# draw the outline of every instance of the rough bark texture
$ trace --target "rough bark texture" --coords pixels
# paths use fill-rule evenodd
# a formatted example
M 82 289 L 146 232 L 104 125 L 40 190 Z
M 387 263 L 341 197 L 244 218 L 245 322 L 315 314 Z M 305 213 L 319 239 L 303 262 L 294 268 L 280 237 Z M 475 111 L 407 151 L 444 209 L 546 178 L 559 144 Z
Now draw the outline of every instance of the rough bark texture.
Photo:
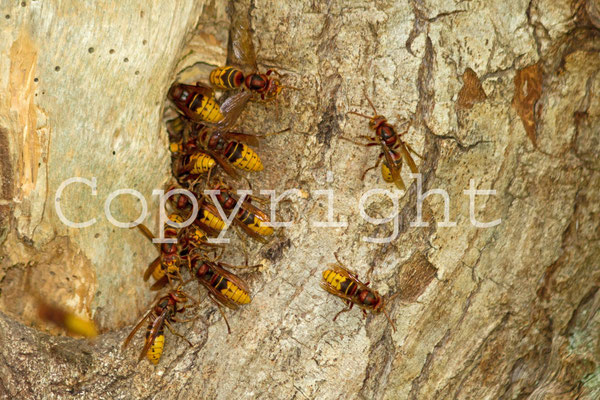
M 162 398 L 567 399 L 600 397 L 600 244 L 600 41 L 598 1 L 521 0 L 328 2 L 239 1 L 228 9 L 222 2 L 93 1 L 27 1 L 0 5 L 0 208 L 2 249 L 0 294 L 0 395 L 9 398 Z M 199 308 L 209 327 L 198 320 L 178 327 L 196 345 L 193 349 L 169 333 L 161 364 L 136 363 L 142 333 L 125 353 L 119 349 L 133 322 L 145 311 L 153 298 L 141 274 L 157 252 L 138 232 L 113 227 L 103 215 L 104 200 L 115 189 L 134 188 L 147 198 L 152 215 L 146 222 L 155 229 L 157 203 L 151 194 L 170 178 L 167 138 L 162 118 L 167 88 L 176 78 L 193 82 L 213 66 L 225 63 L 230 18 L 250 18 L 260 68 L 274 67 L 286 75 L 282 80 L 303 90 L 284 92 L 277 107 L 251 103 L 241 121 L 246 132 L 269 132 L 291 127 L 291 133 L 270 138 L 260 150 L 266 170 L 251 178 L 254 188 L 303 190 L 285 210 L 298 216 L 296 224 L 263 246 L 251 245 L 251 261 L 265 264 L 261 273 L 248 275 L 254 302 L 228 315 L 234 332 L 228 336 L 218 310 L 206 299 Z M 371 188 L 389 188 L 375 169 L 361 182 L 362 171 L 376 161 L 377 149 L 364 150 L 339 139 L 368 134 L 367 120 L 346 114 L 350 109 L 371 114 L 364 91 L 391 123 L 412 118 L 413 126 L 403 138 L 421 154 L 422 191 L 440 188 L 450 195 L 449 220 L 457 225 L 444 228 L 444 198 L 435 193 L 425 199 L 422 212 L 426 227 L 415 227 L 418 183 L 403 175 L 410 185 L 395 211 L 387 198 L 373 195 L 367 202 L 367 214 L 378 217 L 399 213 L 399 237 L 387 245 L 363 242 L 365 236 L 386 237 L 393 232 L 392 223 L 376 226 L 359 217 L 358 200 Z M 319 288 L 320 272 L 336 253 L 363 277 L 370 271 L 371 284 L 382 293 L 401 293 L 388 307 L 398 329 L 394 334 L 383 316 L 363 317 L 355 310 L 330 320 L 343 305 Z M 35 320 L 33 303 L 25 281 L 32 290 L 96 320 L 104 333 L 93 342 L 67 337 Z M 83 184 L 69 186 L 61 197 L 64 215 L 73 220 L 99 219 L 93 227 L 70 229 L 58 219 L 53 200 L 60 183 L 73 176 L 97 179 L 97 196 Z M 470 223 L 469 198 L 464 193 L 472 179 L 478 189 L 494 189 L 497 195 L 477 197 L 475 216 L 480 221 L 502 220 L 495 228 L 477 228 Z M 312 221 L 327 219 L 327 199 L 314 190 L 332 188 L 335 193 L 335 219 L 349 223 L 346 228 L 317 228 Z M 135 219 L 142 208 L 134 197 L 121 196 L 112 203 L 113 216 L 124 221 Z M 240 251 L 232 247 L 226 261 L 241 261 Z

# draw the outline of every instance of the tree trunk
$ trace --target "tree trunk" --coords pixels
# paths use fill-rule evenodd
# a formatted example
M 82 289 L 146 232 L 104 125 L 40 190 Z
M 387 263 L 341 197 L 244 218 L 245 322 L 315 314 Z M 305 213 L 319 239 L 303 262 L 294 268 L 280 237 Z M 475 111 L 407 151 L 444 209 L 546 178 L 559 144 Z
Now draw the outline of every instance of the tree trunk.
M 181 398 L 548 399 L 599 398 L 600 394 L 600 266 L 600 29 L 598 0 L 471 1 L 287 2 L 243 0 L 227 5 L 222 2 L 92 1 L 29 0 L 0 5 L 0 166 L 2 258 L 0 262 L 0 393 L 7 398 Z M 291 127 L 291 132 L 267 138 L 259 150 L 266 170 L 249 176 L 253 189 L 299 189 L 301 194 L 282 206 L 282 217 L 296 217 L 293 227 L 281 230 L 268 245 L 248 244 L 250 263 L 262 263 L 261 272 L 244 274 L 252 289 L 253 303 L 237 311 L 226 311 L 233 333 L 229 335 L 218 310 L 192 282 L 187 290 L 201 300 L 196 321 L 176 325 L 195 347 L 166 332 L 166 349 L 158 366 L 136 361 L 143 344 L 143 328 L 126 351 L 119 348 L 136 320 L 147 310 L 154 296 L 141 275 L 158 252 L 138 231 L 113 226 L 103 210 L 115 189 L 135 189 L 145 198 L 150 215 L 145 222 L 154 232 L 158 225 L 158 201 L 151 191 L 164 188 L 170 177 L 168 142 L 163 114 L 170 107 L 165 94 L 173 81 L 205 81 L 212 66 L 226 64 L 229 21 L 249 21 L 261 72 L 273 68 L 283 74 L 282 82 L 302 90 L 284 89 L 276 104 L 250 103 L 240 120 L 243 132 L 268 133 Z M 364 93 L 401 133 L 403 119 L 413 123 L 402 139 L 424 158 L 415 157 L 421 176 L 412 178 L 406 165 L 401 173 L 408 190 L 401 192 L 384 182 L 378 169 L 360 175 L 377 160 L 378 148 L 361 148 L 341 139 L 370 135 L 368 120 L 346 112 L 373 113 Z M 382 316 L 352 311 L 331 319 L 344 305 L 319 287 L 322 270 L 335 261 L 334 253 L 383 295 L 400 294 L 386 304 L 397 331 Z M 72 338 L 36 318 L 35 296 L 41 296 L 94 319 L 103 333 L 93 341 Z M 136 220 L 144 208 L 140 200 L 124 193 L 109 204 L 116 221 Z M 232 242 L 223 260 L 234 264 L 244 261 L 239 239 L 231 234 Z M 328 219 L 329 205 L 324 189 L 333 191 L 333 218 L 346 226 L 323 228 L 314 223 Z M 62 222 L 56 204 L 68 220 L 79 222 L 97 218 L 92 226 L 73 229 Z M 360 216 L 361 204 L 371 218 L 398 217 L 379 226 Z M 80 181 L 58 190 L 72 176 L 96 181 L 97 191 Z M 396 204 L 384 194 L 363 195 L 377 187 L 399 195 Z M 389 244 L 364 241 L 392 236 Z M 495 191 L 469 198 L 474 189 Z

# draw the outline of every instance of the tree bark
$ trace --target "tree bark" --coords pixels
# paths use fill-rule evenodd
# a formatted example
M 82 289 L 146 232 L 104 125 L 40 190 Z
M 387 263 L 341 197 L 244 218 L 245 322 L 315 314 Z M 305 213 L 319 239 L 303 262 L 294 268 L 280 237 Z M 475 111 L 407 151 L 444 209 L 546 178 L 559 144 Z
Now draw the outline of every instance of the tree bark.
M 600 35 L 596 0 L 476 1 L 278 2 L 265 0 L 170 2 L 32 0 L 0 5 L 0 166 L 2 258 L 0 262 L 0 393 L 7 398 L 178 398 L 551 399 L 598 398 L 600 394 L 600 267 L 600 100 Z M 196 321 L 176 326 L 195 346 L 167 333 L 165 351 L 159 365 L 136 361 L 144 340 L 141 331 L 127 350 L 119 350 L 133 323 L 146 311 L 154 298 L 141 274 L 158 253 L 138 232 L 113 226 L 103 210 L 111 192 L 128 187 L 142 193 L 151 216 L 144 222 L 156 230 L 158 203 L 152 189 L 162 189 L 170 176 L 168 142 L 163 115 L 170 108 L 165 94 L 173 81 L 206 81 L 211 67 L 226 63 L 229 21 L 249 20 L 260 69 L 277 68 L 284 83 L 303 90 L 284 90 L 275 105 L 250 102 L 240 121 L 243 132 L 268 133 L 291 127 L 291 132 L 267 138 L 259 150 L 266 170 L 249 176 L 253 189 L 299 189 L 301 194 L 283 206 L 283 217 L 297 217 L 293 226 L 279 232 L 268 245 L 249 245 L 251 263 L 263 263 L 260 273 L 244 275 L 252 287 L 253 303 L 235 312 L 226 311 L 233 331 L 229 336 L 217 308 L 192 284 L 188 291 L 201 300 Z M 421 176 L 412 178 L 406 165 L 401 173 L 408 189 L 399 193 L 397 204 L 381 193 L 365 198 L 364 211 L 373 218 L 397 216 L 396 220 L 378 226 L 361 217 L 359 201 L 370 188 L 393 189 L 375 168 L 361 180 L 362 171 L 376 162 L 378 148 L 362 148 L 340 139 L 370 135 L 367 120 L 346 112 L 373 113 L 364 93 L 401 133 L 403 118 L 413 123 L 402 139 L 424 157 L 415 157 Z M 320 288 L 321 271 L 335 260 L 334 253 L 383 295 L 400 294 L 386 306 L 398 330 L 394 332 L 384 316 L 349 312 L 331 320 L 344 305 Z M 36 319 L 34 293 L 95 319 L 102 333 L 95 341 L 72 338 Z M 132 221 L 142 212 L 142 203 L 131 195 L 120 195 L 110 204 L 113 217 L 120 221 Z M 62 182 L 74 176 L 96 181 L 96 194 L 84 183 L 71 184 L 59 195 L 63 216 L 73 221 L 98 220 L 88 228 L 70 228 L 62 222 L 54 201 Z M 333 189 L 334 220 L 346 226 L 322 229 L 313 222 L 328 220 L 328 200 L 320 190 Z M 224 261 L 242 263 L 239 239 L 232 240 Z M 363 240 L 393 235 L 392 242 L 380 244 Z M 468 190 L 494 190 L 470 201 Z M 500 223 L 487 227 L 475 226 L 474 221 Z

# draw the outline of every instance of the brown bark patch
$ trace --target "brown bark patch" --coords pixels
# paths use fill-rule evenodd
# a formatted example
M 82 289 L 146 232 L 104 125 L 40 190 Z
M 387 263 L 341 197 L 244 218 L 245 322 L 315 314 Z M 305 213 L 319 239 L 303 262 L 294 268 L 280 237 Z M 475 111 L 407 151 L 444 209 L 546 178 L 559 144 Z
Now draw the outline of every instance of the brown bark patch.
M 420 253 L 415 253 L 411 259 L 406 263 L 399 278 L 399 286 L 402 291 L 400 297 L 402 301 L 413 302 L 422 294 L 436 275 L 437 269 Z
M 535 107 L 537 102 L 541 96 L 542 88 L 542 73 L 539 62 L 517 71 L 514 80 L 515 88 L 515 92 L 512 103 L 514 107 L 521 119 L 527 134 L 532 143 L 536 146 L 536 122 Z
M 13 171 L 11 163 L 11 159 L 9 149 L 8 135 L 6 130 L 0 128 L 0 241 L 3 241 L 10 228 L 10 220 L 12 205 L 11 207 L 14 190 Z
M 463 85 L 458 94 L 458 99 L 456 105 L 457 109 L 468 109 L 472 108 L 474 104 L 484 101 L 487 97 L 485 92 L 477 75 L 471 68 L 467 68 L 463 75 Z

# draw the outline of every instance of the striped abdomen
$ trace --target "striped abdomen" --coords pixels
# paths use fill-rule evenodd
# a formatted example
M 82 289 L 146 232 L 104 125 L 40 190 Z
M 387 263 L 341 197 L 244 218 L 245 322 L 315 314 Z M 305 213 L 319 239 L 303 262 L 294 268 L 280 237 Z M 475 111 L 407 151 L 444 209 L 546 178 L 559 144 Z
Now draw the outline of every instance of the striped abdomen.
M 193 232 L 189 233 L 189 234 L 188 238 L 191 243 L 196 244 L 200 244 L 205 242 L 207 238 L 206 233 L 203 231 L 199 229 L 194 229 Z
M 335 272 L 331 270 L 325 270 L 322 274 L 325 281 L 329 283 L 332 287 L 344 294 L 351 296 L 356 292 L 357 288 L 356 283 L 346 277 Z
M 384 160 L 381 165 L 381 173 L 383 178 L 386 182 L 390 182 L 390 183 L 394 181 L 388 164 L 386 160 Z M 401 155 L 395 152 L 390 153 L 394 162 L 399 173 L 401 172 L 402 164 L 402 159 Z
M 198 220 L 203 224 L 208 227 L 212 229 L 220 231 L 225 228 L 225 222 L 220 218 L 204 208 L 201 208 L 198 215 Z
M 263 236 L 267 236 L 272 235 L 274 231 L 272 227 L 263 225 L 263 221 L 261 220 L 255 215 L 246 210 L 241 210 L 238 219 L 243 223 L 250 229 L 258 234 Z
M 227 90 L 235 89 L 240 87 L 244 81 L 244 74 L 239 70 L 233 67 L 229 66 L 215 68 L 210 74 L 209 78 L 212 85 L 220 89 Z
M 164 331 L 164 327 L 161 327 L 158 333 L 153 342 L 150 346 L 147 352 L 147 358 L 155 365 L 157 365 L 160 359 L 163 352 L 164 345 L 165 339 Z M 152 324 L 151 323 L 148 327 L 146 334 L 146 340 L 149 340 L 149 336 Z
M 64 328 L 68 331 L 80 335 L 87 337 L 93 337 L 97 336 L 97 330 L 96 326 L 94 322 L 77 316 L 67 311 L 64 316 Z
M 176 274 L 179 270 L 180 259 L 177 253 L 177 247 L 175 243 L 162 243 L 160 247 L 160 263 L 152 272 L 152 276 L 157 280 L 159 280 L 167 274 L 172 275 Z M 165 227 L 164 234 L 166 238 L 175 238 L 179 235 L 177 229 L 165 223 Z M 168 218 L 171 222 L 180 224 L 184 222 L 183 217 L 176 213 L 171 213 Z
M 215 123 L 220 121 L 224 118 L 216 101 L 214 97 L 209 97 L 198 93 L 192 101 L 189 107 L 191 111 L 200 116 L 201 119 L 208 122 Z
M 256 152 L 246 145 L 239 142 L 233 141 L 228 143 L 225 153 L 226 158 L 235 166 L 246 171 L 253 171 L 257 172 L 263 170 L 263 165 L 259 157 Z
M 171 221 L 174 223 L 182 224 L 184 221 L 183 217 L 179 214 L 175 213 L 171 213 L 168 218 Z M 170 229 L 166 227 L 169 225 L 165 225 L 165 229 Z M 166 230 L 165 233 L 166 234 L 167 234 Z M 175 234 L 176 236 L 176 231 Z
M 200 174 L 205 173 L 212 169 L 215 165 L 215 160 L 208 155 L 204 153 L 199 152 L 190 156 L 188 163 L 187 165 L 191 167 L 190 172 L 192 174 Z
M 246 292 L 224 277 L 219 275 L 215 275 L 211 283 L 214 288 L 222 293 L 222 294 L 236 303 L 241 305 L 250 303 L 251 301 L 250 296 Z
M 179 142 L 171 142 L 169 146 L 170 151 L 174 154 L 176 155 L 181 153 L 183 152 L 183 148 L 182 141 L 177 141 Z
M 167 273 L 170 275 L 176 274 L 179 270 L 179 257 L 175 255 L 161 255 L 161 261 L 158 267 L 153 270 L 152 275 L 157 281 L 164 277 Z

